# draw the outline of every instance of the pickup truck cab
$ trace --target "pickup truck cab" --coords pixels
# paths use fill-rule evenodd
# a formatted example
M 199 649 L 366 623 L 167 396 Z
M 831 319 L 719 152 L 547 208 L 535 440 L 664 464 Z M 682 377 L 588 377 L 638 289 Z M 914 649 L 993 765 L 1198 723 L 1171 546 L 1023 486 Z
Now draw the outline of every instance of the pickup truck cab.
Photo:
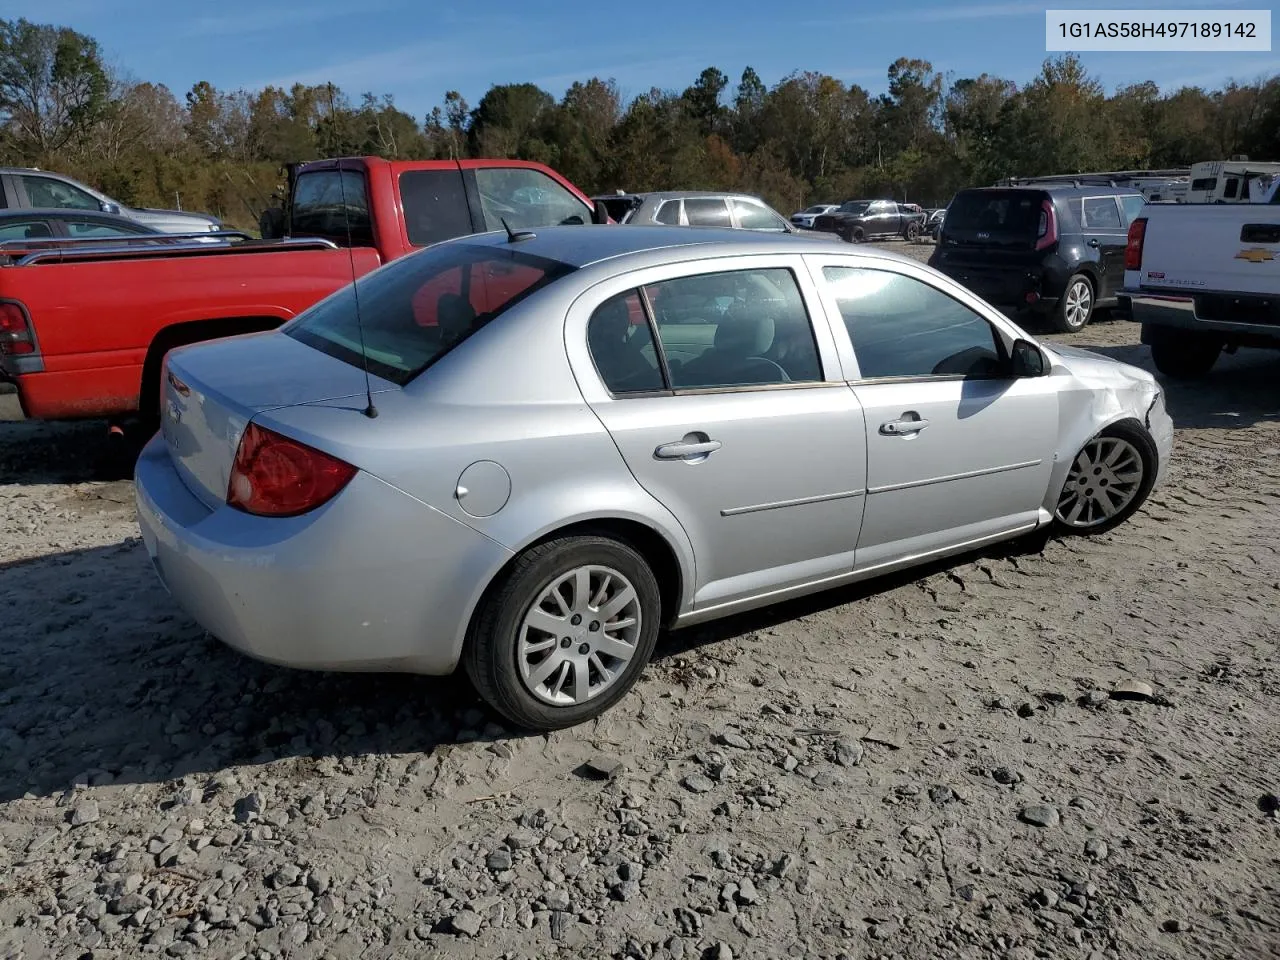
M 1277 178 L 1262 202 L 1241 204 L 1148 204 L 1129 229 L 1125 254 L 1125 284 L 1119 298 L 1117 314 L 1142 325 L 1141 341 L 1150 346 L 1156 370 L 1171 377 L 1190 378 L 1209 373 L 1223 351 L 1233 352 L 1241 346 L 1280 349 L 1280 182 Z
M 122 418 L 141 416 L 144 426 L 157 421 L 161 362 L 170 349 L 189 343 L 271 329 L 378 266 L 428 245 L 465 234 L 551 225 L 608 222 L 607 213 L 554 171 L 539 164 L 513 160 L 399 161 L 363 157 L 316 161 L 291 169 L 288 208 L 279 215 L 287 236 L 271 240 L 233 239 L 159 246 L 122 237 L 118 243 L 14 242 L 0 244 L 0 375 L 16 383 L 23 412 L 29 419 Z

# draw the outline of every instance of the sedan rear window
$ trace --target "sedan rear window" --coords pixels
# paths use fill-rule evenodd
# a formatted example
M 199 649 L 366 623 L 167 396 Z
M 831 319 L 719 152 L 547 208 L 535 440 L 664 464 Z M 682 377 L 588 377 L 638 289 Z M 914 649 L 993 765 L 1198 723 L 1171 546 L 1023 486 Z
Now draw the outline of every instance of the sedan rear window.
M 367 362 L 370 372 L 399 385 L 406 384 L 464 340 L 529 295 L 576 269 L 568 264 L 502 247 L 444 244 L 395 261 L 324 299 L 281 329 L 292 338 L 359 368 Z M 361 322 L 357 322 L 356 297 Z

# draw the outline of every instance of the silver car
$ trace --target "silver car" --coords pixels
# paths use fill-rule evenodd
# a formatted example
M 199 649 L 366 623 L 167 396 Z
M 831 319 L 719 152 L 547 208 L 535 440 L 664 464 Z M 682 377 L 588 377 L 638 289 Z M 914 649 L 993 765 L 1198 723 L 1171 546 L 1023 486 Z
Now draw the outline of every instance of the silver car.
M 806 229 L 812 229 L 817 216 L 830 213 L 839 208 L 837 204 L 815 204 L 791 215 L 790 221 L 794 226 Z
M 761 199 L 752 195 L 711 191 L 664 191 L 617 195 L 601 199 L 621 213 L 622 217 L 612 214 L 618 222 L 630 226 L 640 225 L 651 226 L 676 225 L 726 228 L 779 233 L 793 233 L 798 230 Z
M 798 247 L 792 238 L 730 230 L 577 226 L 458 238 L 388 264 L 276 330 L 181 348 L 170 354 L 163 379 L 163 426 L 137 462 L 136 487 L 141 533 L 159 576 L 180 604 L 207 630 L 248 655 L 292 667 L 449 674 L 462 665 L 485 700 L 517 726 L 546 730 L 575 724 L 602 713 L 628 691 L 651 656 L 660 628 L 683 627 L 1051 527 L 1066 534 L 1104 532 L 1133 514 L 1166 470 L 1173 432 L 1158 385 L 1147 372 L 1082 350 L 1041 345 L 965 288 L 912 259 L 826 240 Z

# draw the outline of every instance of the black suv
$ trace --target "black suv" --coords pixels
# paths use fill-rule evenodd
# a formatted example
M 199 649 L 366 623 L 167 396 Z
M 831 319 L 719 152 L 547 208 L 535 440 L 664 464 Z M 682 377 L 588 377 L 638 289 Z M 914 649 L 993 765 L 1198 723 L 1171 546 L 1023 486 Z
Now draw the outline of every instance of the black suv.
M 1108 180 L 1091 183 L 1079 178 L 1042 178 L 960 191 L 948 206 L 937 244 L 928 264 L 958 281 L 995 306 L 1018 311 L 1047 314 L 1057 332 L 1077 332 L 1089 322 L 1095 308 L 1113 306 L 1124 281 L 1124 255 L 1128 227 L 1146 201 L 1137 190 Z

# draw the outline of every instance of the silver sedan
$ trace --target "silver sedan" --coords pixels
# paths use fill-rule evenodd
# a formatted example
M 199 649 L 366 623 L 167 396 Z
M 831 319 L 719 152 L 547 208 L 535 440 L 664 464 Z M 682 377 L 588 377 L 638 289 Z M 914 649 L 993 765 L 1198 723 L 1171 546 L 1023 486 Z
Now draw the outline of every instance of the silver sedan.
M 826 240 L 798 248 L 793 239 L 739 231 L 576 227 L 458 238 L 391 263 L 313 307 L 279 330 L 186 347 L 171 353 L 164 373 L 163 426 L 138 461 L 136 490 L 142 536 L 162 582 L 200 625 L 245 654 L 291 667 L 449 674 L 461 665 L 485 700 L 516 725 L 545 731 L 599 715 L 626 694 L 652 654 L 660 629 L 683 627 L 1049 528 L 1065 533 L 1105 532 L 1135 512 L 1166 470 L 1173 433 L 1160 390 L 1148 372 L 1081 350 L 1041 345 L 966 289 L 915 260 Z

